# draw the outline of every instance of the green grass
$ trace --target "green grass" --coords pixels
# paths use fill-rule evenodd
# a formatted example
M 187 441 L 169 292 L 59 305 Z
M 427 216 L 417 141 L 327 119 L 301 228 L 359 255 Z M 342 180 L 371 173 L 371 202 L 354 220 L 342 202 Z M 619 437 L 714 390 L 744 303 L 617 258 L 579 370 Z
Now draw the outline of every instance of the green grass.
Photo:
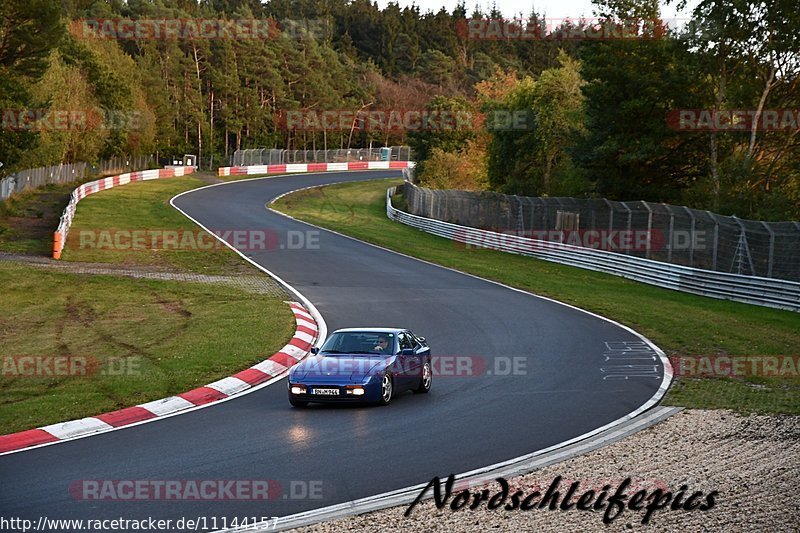
M 0 357 L 4 366 L 0 378 L 0 434 L 97 414 L 184 392 L 237 372 L 273 354 L 289 340 L 294 331 L 293 315 L 287 305 L 279 298 L 245 292 L 226 286 L 186 282 L 134 279 L 125 277 L 71 274 L 0 261 L 4 292 L 0 304 Z M 179 230 L 202 233 L 197 226 L 168 204 L 172 196 L 206 184 L 195 176 L 133 183 L 92 195 L 80 201 L 62 260 L 113 264 L 212 274 L 255 273 L 239 256 L 222 246 L 212 250 L 184 249 L 129 250 L 80 247 L 80 233 L 104 230 Z M 52 253 L 52 235 L 71 191 L 79 184 L 75 183 L 27 191 L 0 205 L 0 250 L 48 256 Z M 89 375 L 19 376 L 18 355 L 48 358 L 69 355 L 90 363 Z
M 0 251 L 16 253 L 51 256 L 53 245 L 53 233 L 58 225 L 60 216 L 68 203 L 71 192 L 83 182 L 79 181 L 66 184 L 48 185 L 40 188 L 27 190 L 14 195 L 0 203 Z
M 209 284 L 61 273 L 12 263 L 0 263 L 0 274 L 3 280 L 3 297 L 0 301 L 0 356 L 3 360 L 3 371 L 0 377 L 0 434 L 97 414 L 183 392 L 229 375 L 268 357 L 283 346 L 294 332 L 293 314 L 280 299 Z M 83 357 L 96 372 L 85 375 L 42 377 L 18 376 L 15 356 L 53 357 L 65 355 Z
M 380 180 L 327 186 L 294 193 L 279 200 L 272 207 L 299 219 L 423 259 L 556 299 L 602 315 L 629 326 L 648 337 L 670 355 L 711 356 L 723 354 L 757 356 L 779 355 L 800 356 L 800 314 L 687 294 L 658 288 L 609 275 L 491 250 L 467 249 L 455 243 L 388 220 L 385 214 L 384 199 L 386 189 L 399 180 Z M 749 378 L 680 378 L 668 393 L 665 403 L 700 408 L 730 408 L 743 412 L 800 413 L 800 377 Z
M 246 271 L 251 268 L 243 260 L 220 243 L 215 245 L 213 249 L 203 249 L 190 246 L 158 246 L 153 249 L 127 247 L 128 240 L 121 241 L 124 246 L 106 245 L 100 231 L 111 237 L 117 231 L 136 231 L 143 230 L 191 232 L 191 236 L 197 240 L 202 234 L 208 239 L 204 242 L 217 242 L 169 204 L 169 200 L 177 194 L 205 185 L 202 180 L 190 176 L 133 183 L 91 195 L 79 203 L 62 257 L 66 261 L 92 262 L 155 266 L 207 274 L 229 274 Z

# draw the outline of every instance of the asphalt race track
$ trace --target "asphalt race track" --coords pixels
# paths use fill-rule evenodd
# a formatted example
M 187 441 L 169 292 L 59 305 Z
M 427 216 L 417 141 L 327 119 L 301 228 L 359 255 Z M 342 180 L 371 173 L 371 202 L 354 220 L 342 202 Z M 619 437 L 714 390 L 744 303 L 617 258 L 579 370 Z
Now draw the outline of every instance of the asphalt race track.
M 245 254 L 286 281 L 313 302 L 326 320 L 329 332 L 342 326 L 405 326 L 427 338 L 435 355 L 472 356 L 474 376 L 437 376 L 430 395 L 401 394 L 389 407 L 313 407 L 295 410 L 288 405 L 285 381 L 216 406 L 114 432 L 0 457 L 0 507 L 6 517 L 83 519 L 281 516 L 429 481 L 435 475 L 446 476 L 506 460 L 574 438 L 613 421 L 640 407 L 656 393 L 664 375 L 660 360 L 648 376 L 628 376 L 630 360 L 605 357 L 609 343 L 640 343 L 641 339 L 621 327 L 578 310 L 384 250 L 320 230 L 316 249 L 285 247 Z M 212 230 L 274 230 L 286 246 L 288 233 L 318 230 L 264 209 L 266 203 L 283 192 L 319 184 L 397 176 L 399 172 L 371 171 L 297 175 L 231 183 L 199 190 L 179 197 L 174 203 Z M 71 483 L 84 480 L 277 480 L 282 492 L 272 501 L 81 501 L 70 496 Z M 525 362 L 524 371 L 508 374 L 506 364 L 514 356 Z M 305 498 L 307 481 L 320 497 Z

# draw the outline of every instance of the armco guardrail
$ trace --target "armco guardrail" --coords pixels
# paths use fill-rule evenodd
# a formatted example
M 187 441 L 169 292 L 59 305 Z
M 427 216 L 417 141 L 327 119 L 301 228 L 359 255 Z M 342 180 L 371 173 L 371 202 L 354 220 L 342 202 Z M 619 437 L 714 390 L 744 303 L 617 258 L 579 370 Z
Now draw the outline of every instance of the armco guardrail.
M 268 148 L 258 149 L 241 149 L 236 151 L 231 159 L 231 166 L 246 166 L 261 165 L 307 163 L 341 162 L 356 161 L 401 161 L 412 160 L 410 146 L 387 146 L 389 147 L 365 148 L 349 148 L 322 150 L 297 150 Z
M 252 175 L 316 172 L 365 170 L 380 170 L 413 168 L 415 162 L 409 161 L 351 161 L 353 162 L 330 163 L 317 163 L 262 165 L 239 166 L 229 167 L 219 167 L 218 176 Z
M 87 196 L 97 192 L 133 182 L 181 176 L 194 172 L 194 167 L 174 167 L 176 168 L 155 169 L 129 173 L 103 178 L 80 185 L 72 192 L 70 200 L 61 217 L 59 225 L 54 234 L 53 259 L 60 259 L 78 202 Z
M 538 258 L 554 262 L 616 275 L 665 288 L 711 297 L 800 312 L 800 283 L 790 281 L 757 277 L 712 271 L 655 261 L 602 250 L 598 250 L 500 233 L 444 222 L 403 212 L 392 206 L 391 197 L 395 192 L 394 186 L 387 191 L 386 206 L 388 218 L 432 234 L 478 248 L 490 248 Z

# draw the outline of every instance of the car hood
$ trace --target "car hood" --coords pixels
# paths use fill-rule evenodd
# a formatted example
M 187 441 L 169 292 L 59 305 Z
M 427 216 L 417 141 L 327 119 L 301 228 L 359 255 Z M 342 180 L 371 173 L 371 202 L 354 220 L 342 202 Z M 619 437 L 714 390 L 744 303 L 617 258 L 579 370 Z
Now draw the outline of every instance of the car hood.
M 319 383 L 329 383 L 345 381 L 359 383 L 369 376 L 381 371 L 389 364 L 392 356 L 382 355 L 344 355 L 328 356 L 318 355 L 307 358 L 293 367 L 291 376 L 294 381 L 313 381 Z

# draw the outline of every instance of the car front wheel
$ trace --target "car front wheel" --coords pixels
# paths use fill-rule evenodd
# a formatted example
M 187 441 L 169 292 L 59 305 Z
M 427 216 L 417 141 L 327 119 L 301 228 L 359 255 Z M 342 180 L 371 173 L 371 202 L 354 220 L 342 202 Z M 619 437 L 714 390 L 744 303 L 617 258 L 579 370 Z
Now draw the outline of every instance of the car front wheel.
M 379 401 L 379 405 L 388 405 L 391 401 L 393 394 L 393 382 L 392 378 L 390 374 L 385 374 L 382 378 L 381 385 L 381 395 Z
M 432 383 L 432 371 L 430 363 L 426 362 L 423 366 L 422 371 L 422 375 L 419 386 L 413 391 L 416 393 L 428 393 L 431 387 Z

